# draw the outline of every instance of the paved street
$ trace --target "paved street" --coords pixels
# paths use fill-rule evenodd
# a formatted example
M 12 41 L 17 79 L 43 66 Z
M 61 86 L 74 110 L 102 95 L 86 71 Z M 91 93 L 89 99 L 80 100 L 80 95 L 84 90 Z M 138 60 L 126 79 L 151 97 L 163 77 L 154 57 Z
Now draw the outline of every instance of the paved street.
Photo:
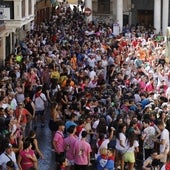
M 39 125 L 36 131 L 37 132 L 37 136 L 39 144 L 39 147 L 43 154 L 44 154 L 45 158 L 45 160 L 40 159 L 39 162 L 39 170 L 56 170 L 55 165 L 55 155 L 53 151 L 52 153 L 51 146 L 51 133 L 48 127 L 48 121 L 47 119 L 45 128 L 41 128 Z
M 50 149 L 52 148 L 51 145 L 51 133 L 48 127 L 48 119 L 49 119 L 47 115 L 48 114 L 49 116 L 49 113 L 46 113 L 46 124 L 45 128 L 41 128 L 39 123 L 39 126 L 38 126 L 36 131 L 37 133 L 37 138 L 39 143 L 39 147 L 43 154 L 44 154 L 45 158 L 45 160 L 39 159 L 39 170 L 56 170 L 55 161 L 55 152 L 54 152 Z M 96 167 L 93 166 L 89 167 L 89 170 L 95 170 L 95 168 Z

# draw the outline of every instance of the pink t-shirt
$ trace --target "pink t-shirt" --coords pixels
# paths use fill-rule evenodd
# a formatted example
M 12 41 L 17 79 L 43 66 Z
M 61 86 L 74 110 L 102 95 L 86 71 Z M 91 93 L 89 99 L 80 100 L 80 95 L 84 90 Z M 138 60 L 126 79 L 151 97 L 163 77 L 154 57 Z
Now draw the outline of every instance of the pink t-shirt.
M 91 151 L 91 147 L 89 143 L 83 140 L 78 140 L 75 142 L 74 149 L 74 156 L 75 154 L 74 160 L 75 164 L 80 165 L 88 165 L 88 155 L 89 155 Z
M 153 84 L 152 84 L 149 82 L 148 82 L 145 87 L 145 91 L 148 92 L 154 92 L 154 88 Z
M 53 139 L 55 144 L 55 148 L 56 152 L 64 152 L 64 136 L 62 132 L 58 131 L 55 133 L 55 135 Z
M 20 151 L 20 153 L 19 153 L 21 157 L 21 163 L 20 163 L 23 170 L 27 170 L 35 164 L 32 163 L 34 163 L 31 159 L 26 156 L 29 155 L 33 156 L 34 155 L 34 151 L 30 149 L 28 152 L 24 150 Z
M 78 139 L 76 137 L 72 136 L 68 136 L 68 137 L 64 139 L 64 146 L 66 153 L 66 158 L 71 161 L 74 160 L 74 155 L 73 151 L 75 143 Z
M 144 81 L 141 80 L 139 81 L 138 82 L 140 89 L 140 91 L 143 92 L 145 88 L 146 84 Z

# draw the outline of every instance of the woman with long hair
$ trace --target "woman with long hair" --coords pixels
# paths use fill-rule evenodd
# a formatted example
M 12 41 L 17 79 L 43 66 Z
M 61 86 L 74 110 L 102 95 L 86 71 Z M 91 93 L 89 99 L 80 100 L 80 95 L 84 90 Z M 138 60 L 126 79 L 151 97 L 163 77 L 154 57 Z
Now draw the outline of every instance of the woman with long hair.
M 29 141 L 30 142 L 32 146 L 32 150 L 33 150 L 38 160 L 39 156 L 41 159 L 44 159 L 44 156 L 40 150 L 38 144 L 38 140 L 37 140 L 35 131 L 31 130 L 29 133 L 28 137 L 24 140 L 27 141 Z
M 135 152 L 139 152 L 139 144 L 137 140 L 136 139 L 136 134 L 134 132 L 130 132 L 127 137 L 126 144 L 126 148 L 125 152 L 123 156 L 124 158 L 124 162 L 128 164 L 128 170 L 132 170 L 134 169 L 135 157 Z
M 126 136 L 125 132 L 126 134 L 126 128 L 127 130 L 126 124 L 123 123 L 119 125 L 116 132 L 116 147 L 115 145 L 116 149 L 116 162 L 117 166 L 121 166 L 121 170 L 124 170 L 124 162 L 123 155 L 125 151 L 126 147 Z
M 99 123 L 97 127 L 97 133 L 100 134 L 102 133 L 105 134 L 107 133 L 107 124 L 105 118 L 100 118 Z

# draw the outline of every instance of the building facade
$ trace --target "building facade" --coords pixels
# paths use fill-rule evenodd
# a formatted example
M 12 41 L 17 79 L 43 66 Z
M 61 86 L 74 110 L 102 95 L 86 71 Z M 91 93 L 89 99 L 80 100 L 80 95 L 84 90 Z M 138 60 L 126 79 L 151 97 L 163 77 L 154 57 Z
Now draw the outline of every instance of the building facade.
M 2 1 L 0 4 L 0 25 L 2 25 L 0 31 L 0 38 L 1 42 L 0 49 L 0 63 L 3 64 L 3 61 L 4 63 L 6 57 L 10 54 L 14 48 L 14 44 L 18 41 L 22 40 L 25 36 L 26 31 L 29 31 L 30 29 L 31 23 L 33 22 L 34 18 L 34 10 L 35 0 L 0 0 Z
M 152 25 L 156 30 L 157 33 L 162 32 L 164 36 L 166 34 L 166 30 L 169 24 L 170 13 L 169 12 L 170 7 L 169 6 L 169 0 L 85 0 L 85 2 L 86 6 L 92 9 L 92 17 L 91 15 L 89 19 L 99 21 L 105 21 L 109 23 L 111 23 L 118 22 L 120 26 L 121 30 L 123 26 L 127 24 L 131 25 L 131 24 L 135 25 L 139 24 L 144 26 L 147 27 Z
M 91 20 L 108 23 L 112 24 L 116 22 L 118 23 L 121 30 L 125 24 L 134 25 L 140 24 L 147 27 L 151 25 L 155 28 L 157 33 L 161 32 L 166 36 L 166 30 L 169 24 L 170 13 L 169 12 L 169 0 L 85 0 L 85 7 L 91 8 L 92 14 L 87 17 L 87 21 L 91 21 Z M 0 65 L 4 60 L 12 51 L 16 42 L 21 40 L 25 37 L 25 33 L 30 30 L 32 23 L 39 25 L 42 21 L 47 21 L 51 17 L 54 6 L 52 4 L 52 0 L 1 0 L 0 5 Z M 79 0 L 68 0 L 69 2 L 74 3 Z
M 40 23 L 45 21 L 49 20 L 52 14 L 53 6 L 51 2 L 51 0 L 37 0 L 35 6 L 35 16 L 34 21 L 36 25 L 40 25 Z

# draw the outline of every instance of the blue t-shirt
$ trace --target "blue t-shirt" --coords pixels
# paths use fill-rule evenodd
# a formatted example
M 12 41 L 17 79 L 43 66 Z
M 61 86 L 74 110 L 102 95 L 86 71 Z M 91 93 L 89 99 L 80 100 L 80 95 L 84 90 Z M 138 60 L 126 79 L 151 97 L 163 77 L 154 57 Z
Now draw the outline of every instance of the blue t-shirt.
M 151 102 L 147 99 L 143 99 L 141 102 L 142 106 L 142 109 L 144 109 L 146 105 L 147 105 Z
M 97 170 L 103 170 L 105 168 L 108 170 L 113 170 L 114 168 L 114 160 L 106 159 L 102 158 L 100 154 L 97 159 Z
M 108 161 L 105 167 L 107 170 L 113 170 L 114 168 L 114 160 L 108 160 Z

